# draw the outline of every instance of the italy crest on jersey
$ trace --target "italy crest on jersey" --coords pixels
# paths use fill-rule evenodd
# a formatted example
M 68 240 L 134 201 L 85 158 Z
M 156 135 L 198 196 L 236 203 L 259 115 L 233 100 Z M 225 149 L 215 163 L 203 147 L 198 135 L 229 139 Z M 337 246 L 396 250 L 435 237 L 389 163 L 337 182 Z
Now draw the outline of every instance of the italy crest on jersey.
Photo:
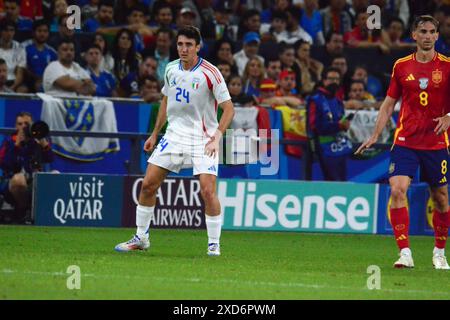
M 419 85 L 420 89 L 424 90 L 428 87 L 428 83 L 429 79 L 427 78 L 420 78 L 419 81 Z
M 192 84 L 192 88 L 195 90 L 196 90 L 200 87 L 199 86 L 200 79 L 197 78 L 193 78 Z

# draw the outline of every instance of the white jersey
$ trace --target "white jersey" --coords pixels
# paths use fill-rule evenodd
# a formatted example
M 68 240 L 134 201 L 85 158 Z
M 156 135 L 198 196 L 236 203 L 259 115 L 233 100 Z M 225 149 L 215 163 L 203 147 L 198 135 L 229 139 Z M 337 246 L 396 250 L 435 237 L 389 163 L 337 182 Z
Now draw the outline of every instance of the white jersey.
M 228 89 L 223 77 L 218 69 L 210 63 L 199 57 L 197 64 L 189 70 L 184 70 L 181 63 L 180 58 L 169 63 L 166 68 L 162 92 L 167 98 L 167 114 L 168 124 L 166 135 L 168 138 L 184 144 L 204 144 L 205 139 L 213 135 L 218 128 L 217 115 L 218 104 L 231 99 Z

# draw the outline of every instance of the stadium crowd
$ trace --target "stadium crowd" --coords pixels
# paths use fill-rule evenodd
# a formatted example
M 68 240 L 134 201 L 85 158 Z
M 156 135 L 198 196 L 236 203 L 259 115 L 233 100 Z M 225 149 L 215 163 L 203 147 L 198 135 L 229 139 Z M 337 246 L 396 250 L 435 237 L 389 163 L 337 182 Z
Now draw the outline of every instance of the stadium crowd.
M 203 38 L 202 56 L 218 66 L 229 86 L 234 102 L 241 105 L 280 104 L 296 107 L 304 107 L 306 99 L 321 83 L 323 71 L 330 66 L 340 69 L 342 79 L 337 95 L 349 109 L 376 108 L 380 104 L 376 102 L 384 96 L 387 80 L 370 73 L 367 65 L 349 65 L 344 48 L 375 48 L 385 55 L 396 49 L 415 48 L 408 32 L 413 15 L 426 13 L 434 15 L 441 22 L 441 27 L 437 50 L 445 55 L 449 54 L 450 36 L 449 1 L 416 2 L 404 0 L 362 0 L 356 1 L 334 0 L 327 1 L 309 0 L 242 1 L 194 0 L 142 0 L 83 0 L 75 1 L 57 0 L 53 1 L 39 0 L 2 0 L 0 4 L 0 88 L 2 92 L 45 92 L 64 95 L 91 95 L 109 97 L 137 97 L 152 102 L 159 100 L 164 78 L 164 70 L 169 61 L 177 58 L 174 40 L 177 29 L 183 25 L 194 25 L 200 28 Z M 382 29 L 369 30 L 365 24 L 370 15 L 365 11 L 371 3 L 381 7 Z M 69 29 L 67 7 L 74 4 L 81 8 L 81 29 Z M 312 55 L 314 46 L 325 48 L 318 55 Z

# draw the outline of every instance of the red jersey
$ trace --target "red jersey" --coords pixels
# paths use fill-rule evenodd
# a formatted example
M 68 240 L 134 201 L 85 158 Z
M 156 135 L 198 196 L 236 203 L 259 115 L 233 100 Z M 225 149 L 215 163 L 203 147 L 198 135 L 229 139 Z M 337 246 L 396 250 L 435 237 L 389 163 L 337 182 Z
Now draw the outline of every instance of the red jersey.
M 394 144 L 415 149 L 432 150 L 443 149 L 448 146 L 448 137 L 446 132 L 437 136 L 434 132 L 437 123 L 433 119 L 440 117 L 449 112 L 450 106 L 450 59 L 437 52 L 431 62 L 425 63 L 421 63 L 416 61 L 415 53 L 400 59 L 398 59 L 394 65 L 390 84 L 387 95 L 396 100 L 401 98 L 401 103 L 400 112 L 394 139 Z

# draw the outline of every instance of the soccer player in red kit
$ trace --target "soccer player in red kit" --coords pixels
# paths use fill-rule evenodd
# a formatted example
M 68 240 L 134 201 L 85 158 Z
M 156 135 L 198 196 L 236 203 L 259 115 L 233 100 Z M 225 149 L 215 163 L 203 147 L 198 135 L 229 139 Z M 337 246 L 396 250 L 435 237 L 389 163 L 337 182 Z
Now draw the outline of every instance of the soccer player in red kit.
M 436 269 L 450 269 L 445 256 L 445 248 L 450 220 L 448 200 L 447 176 L 448 168 L 448 141 L 447 130 L 450 125 L 450 77 L 450 59 L 434 51 L 434 45 L 438 38 L 439 23 L 432 16 L 420 16 L 415 19 L 412 28 L 412 36 L 417 44 L 417 51 L 413 54 L 397 60 L 393 68 L 390 84 L 386 97 L 379 111 L 374 132 L 370 138 L 361 145 L 355 153 L 361 153 L 375 143 L 392 114 L 396 101 L 401 99 L 400 113 L 391 153 L 391 159 L 389 169 L 389 181 L 391 189 L 391 197 L 390 218 L 395 238 L 400 251 L 400 257 L 393 265 L 397 268 L 413 268 L 414 264 L 411 251 L 409 247 L 409 218 L 406 194 L 412 178 L 419 167 L 422 175 L 429 185 L 434 206 L 433 217 L 433 224 L 435 236 L 435 246 L 433 252 L 432 262 Z

